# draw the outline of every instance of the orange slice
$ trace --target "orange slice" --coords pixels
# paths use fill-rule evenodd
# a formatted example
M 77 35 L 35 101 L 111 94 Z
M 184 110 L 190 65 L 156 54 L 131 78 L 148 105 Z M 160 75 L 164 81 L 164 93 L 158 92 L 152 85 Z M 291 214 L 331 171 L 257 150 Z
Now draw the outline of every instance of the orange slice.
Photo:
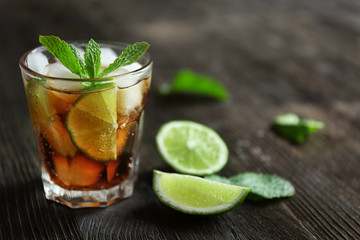
M 51 148 L 58 153 L 63 156 L 75 156 L 77 149 L 73 144 L 68 133 L 56 112 L 55 108 L 51 103 L 49 96 L 49 91 L 45 88 L 43 84 L 45 82 L 35 79 L 31 79 L 28 83 L 26 87 L 26 93 L 28 101 L 29 109 L 32 121 L 34 128 L 39 128 L 41 133 L 49 143 Z
M 81 153 L 70 160 L 62 156 L 56 155 L 53 156 L 55 171 L 57 178 L 61 181 L 68 186 L 78 186 L 83 187 L 91 185 L 95 183 L 99 178 L 105 166 L 101 163 L 88 158 Z

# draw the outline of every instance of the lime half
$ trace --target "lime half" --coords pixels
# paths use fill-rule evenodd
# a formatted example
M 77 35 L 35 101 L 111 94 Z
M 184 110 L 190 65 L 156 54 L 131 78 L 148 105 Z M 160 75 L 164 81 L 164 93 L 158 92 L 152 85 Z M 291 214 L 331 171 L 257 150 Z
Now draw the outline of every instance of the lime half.
M 81 151 L 92 159 L 100 161 L 107 161 L 116 160 L 117 156 L 117 143 L 116 139 L 117 135 L 117 115 L 116 108 L 117 92 L 115 88 L 112 88 L 107 90 L 94 93 L 89 93 L 78 98 L 69 111 L 66 120 L 66 127 L 69 132 L 74 145 Z
M 250 190 L 249 188 L 221 183 L 204 179 L 199 177 L 179 174 L 172 174 L 154 170 L 153 183 L 153 190 L 161 202 L 179 211 L 189 214 L 207 215 L 219 213 L 229 210 L 242 203 L 245 199 Z
M 228 159 L 228 150 L 226 144 L 216 132 L 206 126 L 190 121 L 172 121 L 163 125 L 156 136 L 157 145 L 160 152 L 166 162 L 178 172 L 187 174 L 203 176 L 204 175 L 208 175 L 216 172 L 223 168 Z

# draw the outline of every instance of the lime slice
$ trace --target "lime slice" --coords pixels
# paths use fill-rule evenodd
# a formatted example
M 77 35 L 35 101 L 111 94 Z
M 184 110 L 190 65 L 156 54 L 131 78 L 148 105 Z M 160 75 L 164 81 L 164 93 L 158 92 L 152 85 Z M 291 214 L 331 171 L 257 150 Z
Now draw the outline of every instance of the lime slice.
M 172 121 L 163 125 L 156 136 L 157 145 L 160 152 L 166 162 L 178 172 L 187 174 L 203 176 L 204 175 L 209 175 L 222 169 L 227 162 L 228 158 L 228 150 L 226 145 L 219 135 L 214 131 L 207 127 L 197 123 L 189 121 Z
M 161 202 L 179 211 L 190 214 L 209 215 L 223 212 L 229 210 L 242 203 L 245 199 L 250 190 L 249 188 L 225 184 L 193 176 L 178 174 L 172 174 L 154 170 L 153 183 L 153 190 Z
M 44 82 L 36 79 L 31 79 L 26 86 L 26 92 L 29 108 L 29 110 L 34 128 L 39 130 L 42 135 L 48 142 L 51 148 L 58 153 L 63 156 L 74 156 L 77 150 L 75 146 L 73 145 L 69 135 L 65 128 L 63 123 L 57 114 L 56 110 L 52 104 L 49 95 L 49 90 L 43 86 Z
M 81 96 L 73 105 L 69 111 L 66 120 L 66 127 L 69 132 L 74 145 L 81 151 L 92 159 L 100 161 L 107 161 L 116 160 L 117 156 L 117 143 L 116 139 L 117 131 L 117 119 L 116 106 L 117 92 L 115 88 L 112 88 L 101 92 L 91 93 Z

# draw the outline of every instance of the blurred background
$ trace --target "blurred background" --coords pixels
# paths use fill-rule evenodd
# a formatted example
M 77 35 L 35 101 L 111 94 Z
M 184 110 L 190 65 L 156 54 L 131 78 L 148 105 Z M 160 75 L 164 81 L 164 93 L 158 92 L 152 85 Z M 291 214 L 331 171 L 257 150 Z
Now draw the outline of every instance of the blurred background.
M 238 137 L 252 138 L 257 131 L 264 132 L 276 114 L 289 111 L 320 120 L 325 121 L 328 130 L 319 142 L 323 147 L 323 159 L 333 156 L 327 146 L 329 139 L 342 139 L 345 134 L 354 139 L 360 139 L 358 132 L 352 130 L 352 123 L 359 124 L 360 108 L 359 98 L 360 54 L 360 2 L 349 0 L 345 1 L 339 0 L 315 1 L 311 0 L 297 1 L 278 0 L 266 1 L 211 0 L 207 1 L 142 1 L 92 0 L 86 1 L 0 0 L 0 45 L 2 49 L 0 56 L 0 67 L 2 74 L 0 87 L 7 90 L 1 92 L 15 111 L 13 117 L 21 115 L 26 124 L 30 125 L 25 106 L 25 94 L 17 94 L 22 86 L 18 63 L 20 56 L 28 50 L 38 45 L 38 35 L 57 35 L 65 40 L 80 39 L 110 40 L 133 43 L 137 41 L 146 41 L 151 44 L 150 51 L 154 60 L 154 69 L 151 94 L 147 112 L 154 121 L 149 130 L 149 137 L 153 138 L 158 128 L 163 122 L 174 119 L 186 119 L 203 122 L 226 133 L 233 131 L 231 125 L 226 126 L 226 121 L 236 123 L 236 134 L 227 142 L 234 143 Z M 157 98 L 157 89 L 161 84 L 170 82 L 177 71 L 184 68 L 188 68 L 200 73 L 209 75 L 220 81 L 230 92 L 230 98 L 226 103 L 201 102 L 184 99 L 170 103 Z M 354 172 L 353 166 L 349 163 L 347 171 Z M 336 173 L 336 168 L 329 168 L 327 172 Z M 352 179 L 353 184 L 360 188 L 360 183 Z M 323 161 L 313 164 L 321 166 Z M 342 174 L 338 174 L 338 178 L 343 178 Z M 162 108 L 163 112 L 155 111 Z
M 262 80 L 259 88 L 275 88 L 279 85 L 288 89 L 282 93 L 293 99 L 306 83 L 315 91 L 319 84 L 328 81 L 332 82 L 323 97 L 327 99 L 338 97 L 351 98 L 348 93 L 339 92 L 338 87 L 350 86 L 348 90 L 353 89 L 353 80 L 359 73 L 359 18 L 360 4 L 356 1 L 342 1 L 338 0 L 320 1 L 305 0 L 300 2 L 281 0 L 251 2 L 247 1 L 226 0 L 220 3 L 214 0 L 204 2 L 196 0 L 190 3 L 186 1 L 122 1 L 110 0 L 98 1 L 94 0 L 84 1 L 0 0 L 0 24 L 2 53 L 0 57 L 1 67 L 12 71 L 2 71 L 14 76 L 19 76 L 18 70 L 14 67 L 24 52 L 38 45 L 38 35 L 55 34 L 66 40 L 77 39 L 113 40 L 132 43 L 138 41 L 146 41 L 150 43 L 155 63 L 155 87 L 158 83 L 171 79 L 175 71 L 180 68 L 187 67 L 213 76 L 226 84 L 231 81 L 244 81 L 254 82 L 253 78 Z M 294 78 L 298 79 L 296 88 L 284 86 L 293 84 Z M 315 77 L 316 81 L 308 82 Z
M 65 0 L 50 1 L 40 0 L 0 0 L 0 100 L 0 137 L 2 141 L 0 156 L 14 160 L 0 162 L 0 170 L 8 174 L 1 174 L 8 205 L 4 205 L 10 216 L 16 216 L 12 212 L 22 213 L 12 199 L 24 200 L 28 196 L 34 204 L 39 202 L 57 214 L 63 212 L 45 202 L 38 170 L 36 166 L 36 152 L 18 62 L 22 54 L 38 45 L 38 35 L 56 35 L 65 40 L 89 39 L 128 42 L 147 41 L 151 46 L 149 50 L 154 60 L 153 80 L 146 113 L 140 172 L 134 199 L 140 200 L 116 206 L 117 214 L 131 220 L 124 224 L 132 226 L 141 220 L 142 226 L 153 225 L 153 217 L 163 210 L 156 201 L 151 190 L 151 169 L 163 169 L 165 165 L 156 149 L 154 138 L 160 126 L 169 120 L 186 119 L 202 123 L 212 128 L 222 136 L 230 149 L 229 162 L 220 174 L 230 176 L 241 171 L 253 171 L 275 173 L 288 179 L 295 185 L 297 194 L 289 200 L 272 204 L 255 205 L 247 204 L 245 208 L 239 208 L 227 215 L 205 220 L 194 228 L 186 218 L 180 217 L 180 225 L 167 220 L 166 216 L 179 216 L 160 214 L 153 229 L 163 225 L 178 232 L 193 229 L 199 236 L 219 230 L 221 238 L 226 228 L 218 224 L 229 221 L 233 232 L 227 232 L 229 240 L 233 233 L 240 234 L 252 229 L 249 239 L 259 238 L 288 239 L 295 235 L 300 239 L 334 239 L 340 235 L 345 238 L 354 239 L 359 225 L 360 113 L 360 0 L 255 0 L 206 0 L 179 1 L 165 0 L 91 0 L 87 1 Z M 157 89 L 161 84 L 170 82 L 177 71 L 184 68 L 214 77 L 228 89 L 231 98 L 224 102 L 182 98 L 164 99 L 158 96 Z M 326 128 L 312 137 L 303 146 L 290 144 L 270 131 L 269 127 L 275 116 L 285 112 L 291 112 L 325 122 Z M 87 230 L 87 224 L 81 224 L 89 219 L 97 219 L 96 212 L 65 212 L 62 221 L 76 215 L 80 230 Z M 26 225 L 28 230 L 37 233 L 42 231 L 41 226 L 33 227 L 30 220 Z M 108 218 L 118 225 L 118 220 L 109 214 Z M 29 218 L 37 215 L 37 211 L 30 210 Z M 113 231 L 116 227 L 103 223 Z M 279 226 L 287 226 L 279 231 L 275 231 Z M 32 197 L 34 187 L 37 193 L 36 197 Z M 102 231 L 100 226 L 92 231 Z M 18 187 L 12 192 L 12 186 Z M 17 225 L 11 230 L 15 232 Z

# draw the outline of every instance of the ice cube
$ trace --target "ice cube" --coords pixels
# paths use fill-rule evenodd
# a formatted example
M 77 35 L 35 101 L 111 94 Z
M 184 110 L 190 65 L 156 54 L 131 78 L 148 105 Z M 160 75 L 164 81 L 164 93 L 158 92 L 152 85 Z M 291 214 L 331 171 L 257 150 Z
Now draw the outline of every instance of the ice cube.
M 116 78 L 116 82 L 118 87 L 123 88 L 131 86 L 137 83 L 137 82 L 140 78 L 140 75 L 136 73 L 131 73 L 124 75 L 123 74 L 133 71 L 141 67 L 141 65 L 137 62 L 126 66 L 121 67 L 106 75 L 106 77 L 121 75 L 123 75 Z
M 75 74 L 73 73 L 62 64 L 61 62 L 57 61 L 54 63 L 48 64 L 45 68 L 46 75 L 48 76 L 60 78 L 80 78 Z
M 40 52 L 34 51 L 29 54 L 27 58 L 27 64 L 30 69 L 36 72 L 44 75 L 45 73 L 45 68 L 48 63 L 48 59 L 47 58 L 44 54 Z
M 82 84 L 81 86 L 81 82 L 65 80 L 48 80 L 48 83 L 51 88 L 55 90 L 69 92 L 75 92 L 83 90 L 85 88 Z
M 106 75 L 108 77 L 112 76 L 121 75 L 129 72 L 129 71 L 122 67 L 119 68 L 113 71 Z
M 118 89 L 117 102 L 117 106 L 118 110 L 123 113 L 128 114 L 133 111 L 138 107 L 141 106 L 142 101 L 143 97 L 142 90 L 142 82 L 127 88 L 120 88 Z
M 150 78 L 147 79 L 142 81 L 132 86 L 125 88 L 119 88 L 118 91 L 117 103 L 117 107 L 119 111 L 125 114 L 129 114 L 133 111 L 136 110 L 140 110 L 142 106 L 145 95 L 146 96 L 149 89 L 150 83 Z
M 138 81 L 143 79 L 141 72 L 130 73 L 132 71 L 141 68 L 141 64 L 135 62 L 135 63 L 122 67 L 109 74 L 110 75 L 117 75 L 127 73 L 129 73 L 122 76 L 116 77 L 116 83 L 119 88 L 118 93 L 118 109 L 123 112 L 128 113 L 135 110 L 136 108 L 141 106 L 143 100 L 144 94 L 144 89 L 146 83 L 143 81 L 138 83 Z
M 60 78 L 79 78 L 79 76 L 78 76 L 73 73 L 68 69 L 60 62 L 56 62 L 54 63 L 48 64 L 45 69 L 46 75 L 48 76 Z M 81 83 L 80 81 L 60 80 L 53 80 L 49 79 L 48 83 L 50 87 L 56 90 L 63 91 L 79 91 L 83 89 L 84 87 Z
M 118 56 L 111 48 L 100 48 L 101 52 L 101 59 L 102 65 L 108 66 L 109 64 L 113 63 Z
M 140 63 L 136 62 L 122 67 L 123 68 L 130 72 L 130 71 L 134 71 L 141 68 L 142 66 Z

